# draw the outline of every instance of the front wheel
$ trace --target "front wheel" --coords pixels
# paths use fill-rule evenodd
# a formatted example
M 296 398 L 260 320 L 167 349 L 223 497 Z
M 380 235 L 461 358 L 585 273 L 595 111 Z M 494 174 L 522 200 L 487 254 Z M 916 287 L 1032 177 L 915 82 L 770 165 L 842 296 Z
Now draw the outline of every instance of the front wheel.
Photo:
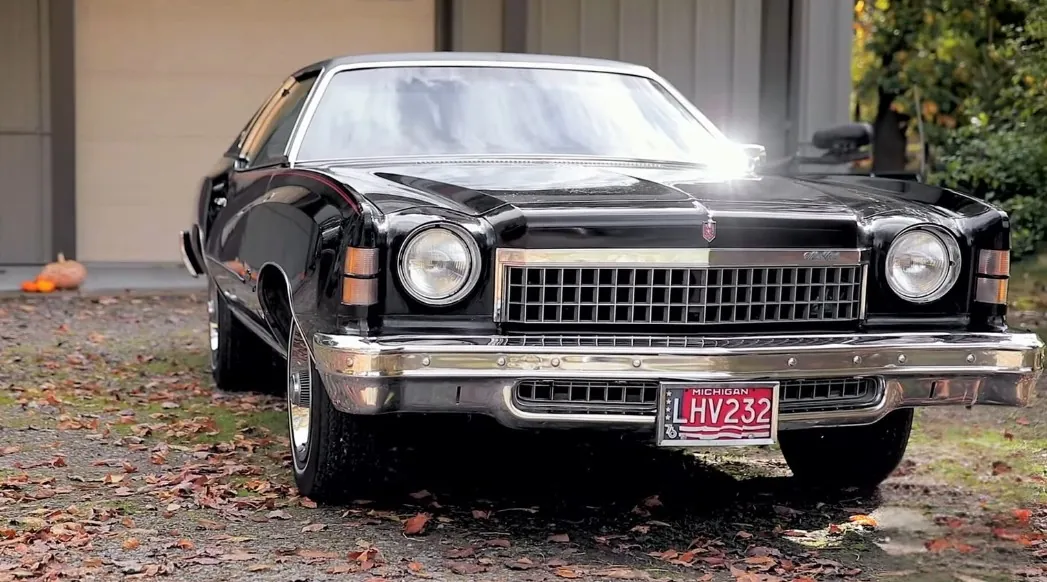
M 336 501 L 364 497 L 379 491 L 378 487 L 384 483 L 392 462 L 382 445 L 389 420 L 346 414 L 336 409 L 329 398 L 310 355 L 304 335 L 296 322 L 292 322 L 288 348 L 287 369 L 287 398 L 292 462 L 296 484 L 300 494 L 318 501 Z
M 796 478 L 813 487 L 848 488 L 872 490 L 889 477 L 901 461 L 907 448 L 913 420 L 913 409 L 905 409 L 892 412 L 876 423 L 864 426 L 784 431 L 779 434 L 779 444 L 786 461 Z

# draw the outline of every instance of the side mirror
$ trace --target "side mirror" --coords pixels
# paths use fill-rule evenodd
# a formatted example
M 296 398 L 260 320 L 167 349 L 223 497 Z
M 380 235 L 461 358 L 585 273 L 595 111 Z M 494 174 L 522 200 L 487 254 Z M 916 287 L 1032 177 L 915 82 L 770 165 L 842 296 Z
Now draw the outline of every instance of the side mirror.
M 873 129 L 871 125 L 866 123 L 850 123 L 817 131 L 812 135 L 812 144 L 815 148 L 837 152 L 851 152 L 871 143 L 873 138 Z
M 765 146 L 757 144 L 743 144 L 739 146 L 743 152 L 750 160 L 754 168 L 758 168 L 766 164 L 767 159 Z

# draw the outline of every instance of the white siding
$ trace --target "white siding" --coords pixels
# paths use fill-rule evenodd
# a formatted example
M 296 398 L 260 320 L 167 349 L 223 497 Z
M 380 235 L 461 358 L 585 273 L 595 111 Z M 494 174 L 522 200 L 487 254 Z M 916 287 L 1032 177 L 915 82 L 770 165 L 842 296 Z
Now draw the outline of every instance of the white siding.
M 77 186 L 77 258 L 90 261 L 176 261 L 178 256 L 173 233 L 189 224 L 200 180 L 263 101 L 288 74 L 307 64 L 338 54 L 395 51 L 426 51 L 435 49 L 435 0 L 92 0 L 76 2 Z
M 527 52 L 574 55 L 622 60 L 649 66 L 667 79 L 689 98 L 729 136 L 740 141 L 756 140 L 759 127 L 761 0 L 530 0 Z

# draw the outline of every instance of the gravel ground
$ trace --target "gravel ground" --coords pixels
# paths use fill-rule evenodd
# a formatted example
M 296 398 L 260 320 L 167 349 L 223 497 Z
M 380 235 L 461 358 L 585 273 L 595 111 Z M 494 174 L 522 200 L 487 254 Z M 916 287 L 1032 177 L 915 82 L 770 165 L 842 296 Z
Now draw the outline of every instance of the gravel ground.
M 569 445 L 557 434 L 538 436 L 504 430 L 485 419 L 421 419 L 397 460 L 401 485 L 382 498 L 324 507 L 296 495 L 289 476 L 285 413 L 279 399 L 265 394 L 232 395 L 216 392 L 207 373 L 205 308 L 201 298 L 51 296 L 0 300 L 0 582 L 28 579 L 99 580 L 160 577 L 191 581 L 240 580 L 562 580 L 985 580 L 1047 580 L 1047 478 L 1047 426 L 1044 399 L 1034 409 L 924 410 L 906 462 L 874 497 L 813 498 L 795 486 L 776 449 L 693 456 L 622 444 L 587 449 Z

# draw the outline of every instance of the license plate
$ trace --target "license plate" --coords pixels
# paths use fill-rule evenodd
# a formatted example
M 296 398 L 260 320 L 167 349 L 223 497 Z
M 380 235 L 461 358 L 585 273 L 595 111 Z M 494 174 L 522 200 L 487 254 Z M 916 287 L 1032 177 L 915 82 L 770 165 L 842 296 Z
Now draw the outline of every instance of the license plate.
M 695 382 L 691 383 L 662 383 L 660 393 L 657 438 L 658 446 L 748 446 L 772 444 L 776 442 L 778 419 L 778 382 L 741 382 L 715 383 Z

